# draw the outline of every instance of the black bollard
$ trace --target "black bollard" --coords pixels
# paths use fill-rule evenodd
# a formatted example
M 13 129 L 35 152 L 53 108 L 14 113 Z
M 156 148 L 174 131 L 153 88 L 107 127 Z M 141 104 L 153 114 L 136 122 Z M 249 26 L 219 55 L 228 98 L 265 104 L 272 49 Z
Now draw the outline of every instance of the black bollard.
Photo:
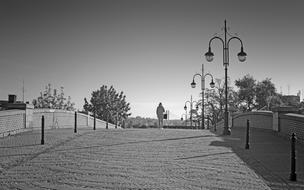
M 93 130 L 96 130 L 96 113 L 94 111 L 94 123 Z
M 77 133 L 77 112 L 75 110 L 75 118 L 74 129 L 74 133 Z
M 117 129 L 118 123 L 118 119 L 117 118 L 118 116 L 116 116 L 116 118 L 115 129 Z M 116 114 L 118 115 L 118 113 Z
M 107 130 L 108 128 L 108 120 L 109 118 L 107 114 L 106 128 Z
M 41 143 L 43 146 L 44 142 L 44 116 L 42 116 L 41 121 Z
M 297 181 L 296 168 L 296 161 L 295 146 L 296 140 L 295 133 L 293 133 L 291 139 L 291 167 L 290 180 L 293 181 Z
M 247 124 L 246 135 L 246 142 L 245 149 L 249 149 L 249 120 L 247 120 Z

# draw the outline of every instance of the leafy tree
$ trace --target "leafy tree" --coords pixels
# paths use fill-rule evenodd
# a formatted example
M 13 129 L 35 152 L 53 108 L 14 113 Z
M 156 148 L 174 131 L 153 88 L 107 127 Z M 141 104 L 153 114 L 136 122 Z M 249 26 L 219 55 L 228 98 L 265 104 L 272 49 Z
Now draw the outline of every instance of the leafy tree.
M 256 109 L 271 110 L 272 107 L 276 106 L 283 105 L 282 98 L 282 96 L 277 93 L 276 94 L 276 89 L 270 78 L 267 78 L 261 81 L 257 81 L 251 76 L 247 74 L 242 78 L 238 80 L 235 81 L 235 84 L 239 89 L 237 93 L 239 99 L 238 101 L 239 107 L 238 105 L 239 110 L 244 112 L 249 111 L 253 110 L 251 109 Z
M 268 110 L 270 110 L 270 106 L 271 102 L 275 100 L 274 98 L 278 96 L 276 92 L 276 89 L 274 84 L 272 83 L 270 78 L 267 78 L 262 81 L 257 83 L 256 88 L 256 105 L 257 109 L 265 108 Z
M 56 89 L 52 89 L 51 84 L 48 84 L 45 88 L 44 92 L 40 92 L 40 96 L 36 99 L 32 99 L 34 100 L 32 102 L 35 108 L 44 108 L 59 109 L 72 111 L 75 110 L 74 106 L 75 104 L 71 102 L 71 97 L 65 98 L 64 93 L 64 87 L 62 87 L 61 86 L 59 95 L 57 92 L 59 91 Z
M 235 81 L 235 85 L 239 88 L 238 93 L 237 91 L 239 102 L 239 108 L 241 108 L 243 112 L 244 111 L 250 111 L 255 107 L 256 89 L 256 81 L 253 77 L 248 74 L 242 78 Z
M 206 89 L 205 94 L 206 99 L 205 100 L 205 115 L 209 120 L 213 124 L 214 124 L 224 119 L 225 103 L 225 84 L 222 79 L 215 79 L 216 83 L 215 88 L 213 89 Z M 236 104 L 237 100 L 236 93 L 233 89 L 230 84 L 230 80 L 228 80 L 228 108 L 232 108 L 236 107 L 237 103 Z
M 131 114 L 127 112 L 130 110 L 130 104 L 126 101 L 126 97 L 123 92 L 118 93 L 112 86 L 109 88 L 105 85 L 99 88 L 99 89 L 92 92 L 91 96 L 90 103 L 88 102 L 86 98 L 84 98 L 84 103 L 85 101 L 83 108 L 86 112 L 90 112 L 94 113 L 95 112 L 97 118 L 114 123 L 122 123 L 127 117 L 131 115 Z

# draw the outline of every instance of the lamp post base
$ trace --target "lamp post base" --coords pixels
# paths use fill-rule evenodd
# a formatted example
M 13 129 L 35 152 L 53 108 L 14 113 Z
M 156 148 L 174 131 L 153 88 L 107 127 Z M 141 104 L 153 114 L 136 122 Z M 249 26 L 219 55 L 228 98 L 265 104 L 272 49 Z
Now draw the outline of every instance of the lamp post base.
M 231 131 L 228 127 L 224 127 L 223 134 L 224 135 L 231 135 Z

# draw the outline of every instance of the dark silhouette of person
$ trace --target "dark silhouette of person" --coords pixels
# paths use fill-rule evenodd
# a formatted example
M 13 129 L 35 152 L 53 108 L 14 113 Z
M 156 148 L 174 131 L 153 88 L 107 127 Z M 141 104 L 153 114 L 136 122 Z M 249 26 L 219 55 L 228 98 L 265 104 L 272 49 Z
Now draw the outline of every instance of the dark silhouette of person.
M 163 122 L 165 109 L 164 108 L 162 105 L 162 103 L 159 103 L 158 107 L 157 108 L 156 112 L 158 119 L 159 128 L 163 128 Z

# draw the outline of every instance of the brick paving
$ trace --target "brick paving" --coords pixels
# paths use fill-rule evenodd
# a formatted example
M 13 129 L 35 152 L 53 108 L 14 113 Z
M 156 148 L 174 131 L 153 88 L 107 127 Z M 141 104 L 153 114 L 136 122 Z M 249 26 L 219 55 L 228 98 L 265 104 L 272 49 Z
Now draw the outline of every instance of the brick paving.
M 247 162 L 242 160 L 231 146 L 222 146 L 225 142 L 224 138 L 218 136 L 206 130 L 142 129 L 111 130 L 101 129 L 94 131 L 90 129 L 80 129 L 77 134 L 73 134 L 73 129 L 46 130 L 45 145 L 40 145 L 40 131 L 28 132 L 0 139 L 0 189 L 130 189 L 249 189 L 270 189 L 265 180 L 253 170 Z

